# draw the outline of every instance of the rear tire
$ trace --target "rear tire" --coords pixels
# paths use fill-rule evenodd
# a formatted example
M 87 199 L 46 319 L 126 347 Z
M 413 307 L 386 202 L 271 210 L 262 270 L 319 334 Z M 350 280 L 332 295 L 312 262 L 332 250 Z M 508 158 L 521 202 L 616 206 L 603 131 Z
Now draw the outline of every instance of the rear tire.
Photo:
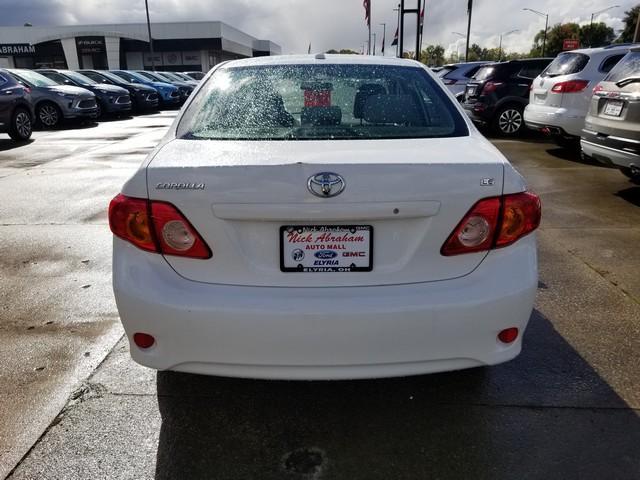
M 26 142 L 31 137 L 33 129 L 33 124 L 31 115 L 25 108 L 16 108 L 12 117 L 8 134 L 15 142 Z
M 62 115 L 58 107 L 54 103 L 50 102 L 44 102 L 38 106 L 37 111 L 37 117 L 38 121 L 43 127 L 48 128 L 53 128 L 57 126 L 61 121 Z
M 521 106 L 517 105 L 506 105 L 498 110 L 494 118 L 493 124 L 493 128 L 495 132 L 503 136 L 510 137 L 514 137 L 520 135 L 524 129 L 524 125 L 523 110 Z
M 96 119 L 101 119 L 104 115 L 105 111 L 100 102 L 98 102 L 100 101 L 96 102 Z
M 640 175 L 635 175 L 633 174 L 631 169 L 626 167 L 619 167 L 619 169 L 623 175 L 624 175 L 630 179 L 633 183 L 640 184 Z

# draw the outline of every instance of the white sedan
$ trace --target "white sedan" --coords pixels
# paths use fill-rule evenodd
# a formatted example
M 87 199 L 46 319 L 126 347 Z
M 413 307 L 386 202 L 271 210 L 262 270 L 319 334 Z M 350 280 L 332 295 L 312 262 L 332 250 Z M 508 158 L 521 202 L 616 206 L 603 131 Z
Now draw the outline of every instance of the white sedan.
M 136 362 L 156 369 L 239 377 L 283 379 L 332 379 L 401 376 L 497 364 L 517 357 L 532 309 L 537 285 L 537 252 L 535 234 L 541 215 L 540 201 L 506 159 L 474 128 L 453 97 L 424 65 L 408 60 L 322 55 L 267 57 L 226 62 L 210 72 L 194 92 L 165 137 L 109 205 L 109 223 L 114 234 L 113 283 L 117 305 Z

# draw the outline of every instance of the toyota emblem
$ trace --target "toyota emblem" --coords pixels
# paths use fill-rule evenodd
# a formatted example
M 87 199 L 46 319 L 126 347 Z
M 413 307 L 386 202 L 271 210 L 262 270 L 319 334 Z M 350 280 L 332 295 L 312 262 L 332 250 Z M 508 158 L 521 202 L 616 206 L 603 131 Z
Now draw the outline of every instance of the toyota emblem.
M 322 172 L 309 177 L 307 184 L 308 190 L 313 194 L 319 197 L 325 198 L 337 196 L 345 189 L 345 181 L 340 175 L 330 172 Z

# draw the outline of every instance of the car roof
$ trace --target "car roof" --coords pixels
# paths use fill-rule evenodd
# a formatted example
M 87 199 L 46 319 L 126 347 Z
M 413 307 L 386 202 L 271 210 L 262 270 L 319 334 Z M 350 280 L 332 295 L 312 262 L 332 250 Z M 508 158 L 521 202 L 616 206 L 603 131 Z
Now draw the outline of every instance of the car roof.
M 640 44 L 613 44 L 602 47 L 589 48 L 577 49 L 568 51 L 560 52 L 560 54 L 569 53 L 581 53 L 586 55 L 590 55 L 603 52 L 614 52 L 618 50 L 625 52 L 633 48 L 640 48 Z
M 313 55 L 287 55 L 269 56 L 249 58 L 229 61 L 224 64 L 225 67 L 271 66 L 283 65 L 306 64 L 320 65 L 325 64 L 348 64 L 371 65 L 412 66 L 419 66 L 424 67 L 424 65 L 414 60 L 391 57 L 384 57 L 369 55 L 311 54 Z

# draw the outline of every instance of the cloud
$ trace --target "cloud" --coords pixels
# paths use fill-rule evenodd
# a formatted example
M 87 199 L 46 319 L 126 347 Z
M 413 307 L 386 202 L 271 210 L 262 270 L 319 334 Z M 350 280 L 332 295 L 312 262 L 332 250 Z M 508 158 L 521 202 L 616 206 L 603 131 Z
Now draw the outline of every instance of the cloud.
M 284 53 L 305 53 L 310 42 L 314 51 L 322 51 L 332 48 L 350 48 L 358 50 L 366 43 L 367 35 L 362 0 L 149 0 L 152 22 L 170 21 L 221 20 L 254 36 L 272 40 L 281 45 Z M 589 22 L 591 12 L 603 9 L 602 0 L 517 0 L 513 1 L 475 0 L 472 26 L 471 41 L 487 47 L 498 46 L 500 32 L 516 29 L 520 31 L 503 38 L 504 47 L 509 51 L 529 51 L 535 33 L 544 28 L 544 19 L 522 9 L 528 6 L 540 11 L 549 11 L 549 25 L 567 21 Z M 35 25 L 55 25 L 105 23 L 132 23 L 145 21 L 144 1 L 139 0 L 0 0 L 3 25 L 21 25 L 27 21 Z M 455 49 L 456 36 L 450 32 L 466 32 L 466 14 L 467 0 L 427 0 L 424 44 L 437 43 L 451 51 Z M 393 48 L 389 46 L 395 30 L 398 15 L 393 11 L 399 0 L 372 0 L 372 28 L 378 34 L 377 43 L 379 52 L 382 34 L 381 22 L 387 23 L 387 55 L 392 54 Z M 630 0 L 618 0 L 621 6 L 596 17 L 616 29 L 621 29 L 624 12 L 636 4 Z M 415 42 L 415 20 L 407 14 L 405 44 L 411 50 Z M 407 7 L 413 3 L 408 0 Z

